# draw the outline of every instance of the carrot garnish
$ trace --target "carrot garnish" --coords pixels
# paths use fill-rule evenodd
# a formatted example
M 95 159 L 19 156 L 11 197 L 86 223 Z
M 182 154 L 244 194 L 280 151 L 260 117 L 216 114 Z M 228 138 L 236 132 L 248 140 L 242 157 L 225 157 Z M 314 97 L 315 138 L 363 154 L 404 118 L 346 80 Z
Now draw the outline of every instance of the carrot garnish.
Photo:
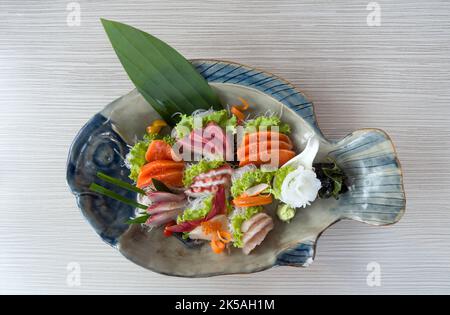
M 208 220 L 210 221 L 205 221 L 201 223 L 202 230 L 204 234 L 208 235 L 212 234 L 210 245 L 214 253 L 218 254 L 222 252 L 225 248 L 227 243 L 231 242 L 232 238 L 231 234 L 223 229 L 222 222 L 216 221 Z
M 240 97 L 237 98 L 242 102 L 242 105 L 235 105 L 235 107 L 241 111 L 244 111 L 248 109 L 249 108 L 249 104 L 244 98 Z
M 246 100 L 241 97 L 237 98 L 241 101 L 242 105 L 233 105 L 231 108 L 231 113 L 237 117 L 238 121 L 242 121 L 245 119 L 245 115 L 243 112 L 247 110 L 249 108 L 249 104 Z
M 261 195 L 253 196 L 240 196 L 236 198 L 232 201 L 235 206 L 238 207 L 250 207 L 264 205 L 271 204 L 273 200 L 272 195 L 270 194 L 259 194 Z
M 214 238 L 213 238 L 210 243 L 211 249 L 212 249 L 214 253 L 218 254 L 222 253 L 225 248 L 225 244 L 221 241 Z
M 229 232 L 223 231 L 217 231 L 217 236 L 219 240 L 226 244 L 230 242 L 231 242 L 232 238 L 231 234 Z
M 243 121 L 245 118 L 244 112 L 243 114 L 236 106 L 232 106 L 231 109 L 231 113 L 236 116 L 239 121 Z

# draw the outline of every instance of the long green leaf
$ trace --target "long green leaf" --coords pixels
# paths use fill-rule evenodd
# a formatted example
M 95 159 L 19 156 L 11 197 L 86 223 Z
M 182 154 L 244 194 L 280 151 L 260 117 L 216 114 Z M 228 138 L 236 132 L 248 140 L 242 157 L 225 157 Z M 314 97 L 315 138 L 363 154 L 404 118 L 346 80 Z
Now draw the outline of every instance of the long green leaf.
M 150 104 L 169 124 L 174 125 L 177 121 L 173 114 L 180 113 L 191 115 L 196 109 L 222 109 L 219 98 L 206 81 L 185 58 L 174 49 L 162 41 L 149 34 L 125 24 L 109 20 L 101 19 L 104 28 L 116 53 L 129 77 L 143 96 Z
M 136 208 L 147 209 L 148 207 L 133 200 L 131 200 L 115 192 L 101 186 L 95 183 L 91 183 L 89 187 L 90 190 L 97 193 L 101 194 L 119 201 L 123 203 L 127 204 Z
M 114 178 L 105 174 L 101 172 L 97 172 L 97 177 L 105 181 L 130 191 L 145 195 L 146 193 L 145 191 L 135 186 L 116 178 Z
M 135 218 L 131 219 L 127 221 L 126 222 L 126 223 L 131 225 L 132 224 L 142 224 L 146 222 L 150 216 L 149 214 L 145 214 L 140 216 L 139 216 Z

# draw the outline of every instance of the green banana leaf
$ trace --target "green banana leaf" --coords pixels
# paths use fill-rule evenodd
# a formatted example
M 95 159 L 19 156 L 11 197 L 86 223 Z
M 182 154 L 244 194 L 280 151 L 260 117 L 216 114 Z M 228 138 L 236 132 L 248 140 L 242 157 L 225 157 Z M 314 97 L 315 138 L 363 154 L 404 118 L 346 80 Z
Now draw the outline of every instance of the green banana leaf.
M 206 81 L 185 58 L 174 49 L 162 41 L 151 35 L 128 25 L 110 20 L 101 19 L 102 24 L 117 55 L 128 75 L 138 90 L 147 101 L 162 117 L 168 124 L 175 125 L 177 121 L 175 113 L 180 113 L 189 115 L 197 109 L 212 109 L 219 110 L 223 108 L 218 97 Z

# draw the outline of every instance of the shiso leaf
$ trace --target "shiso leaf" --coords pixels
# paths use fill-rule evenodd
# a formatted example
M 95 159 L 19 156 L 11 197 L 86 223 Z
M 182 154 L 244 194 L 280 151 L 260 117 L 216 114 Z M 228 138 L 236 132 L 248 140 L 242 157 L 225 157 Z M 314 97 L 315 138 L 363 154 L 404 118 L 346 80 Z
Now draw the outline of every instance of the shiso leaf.
M 185 58 L 174 49 L 154 36 L 128 25 L 111 20 L 101 19 L 102 24 L 117 55 L 129 77 L 138 90 L 151 106 L 172 126 L 177 123 L 176 113 L 191 115 L 197 109 L 210 109 L 219 110 L 223 108 L 217 95 L 205 80 Z

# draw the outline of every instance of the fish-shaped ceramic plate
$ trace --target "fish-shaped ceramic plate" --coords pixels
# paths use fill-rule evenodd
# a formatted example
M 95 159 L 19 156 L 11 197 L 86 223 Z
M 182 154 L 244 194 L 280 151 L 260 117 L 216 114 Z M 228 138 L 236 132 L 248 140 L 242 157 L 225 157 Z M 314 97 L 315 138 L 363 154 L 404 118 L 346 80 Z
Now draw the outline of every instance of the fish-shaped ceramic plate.
M 240 96 L 255 104 L 252 112 L 254 116 L 270 111 L 281 114 L 282 120 L 290 124 L 297 153 L 303 149 L 309 136 L 316 135 L 320 140 L 320 150 L 315 162 L 321 161 L 328 155 L 335 159 L 350 179 L 351 189 L 338 199 L 318 199 L 309 207 L 299 210 L 295 218 L 288 224 L 275 220 L 275 228 L 268 235 L 265 241 L 248 256 L 244 255 L 241 250 L 233 249 L 229 255 L 215 255 L 208 246 L 190 247 L 173 237 L 164 237 L 160 227 L 149 232 L 138 225 L 129 226 L 124 222 L 134 214 L 135 209 L 104 196 L 91 192 L 87 187 L 94 181 L 96 172 L 100 171 L 127 181 L 129 172 L 124 165 L 124 158 L 132 144 L 144 134 L 146 125 L 160 117 L 136 90 L 112 102 L 87 122 L 77 135 L 70 150 L 67 169 L 67 181 L 83 214 L 99 236 L 106 242 L 121 252 L 125 257 L 139 265 L 162 274 L 187 277 L 203 277 L 226 274 L 249 273 L 263 270 L 276 266 L 288 266 L 305 267 L 312 263 L 315 255 L 317 239 L 323 231 L 339 220 L 348 219 L 375 225 L 388 225 L 397 222 L 406 210 L 401 168 L 392 142 L 386 133 L 377 129 L 365 129 L 356 131 L 339 141 L 329 141 L 322 134 L 317 124 L 312 102 L 288 82 L 272 74 L 240 64 L 216 60 L 192 60 L 193 65 L 218 93 L 223 104 L 235 103 Z M 127 192 L 127 198 L 136 198 L 135 193 Z M 113 190 L 117 188 L 104 185 Z M 272 205 L 272 212 L 276 205 Z

